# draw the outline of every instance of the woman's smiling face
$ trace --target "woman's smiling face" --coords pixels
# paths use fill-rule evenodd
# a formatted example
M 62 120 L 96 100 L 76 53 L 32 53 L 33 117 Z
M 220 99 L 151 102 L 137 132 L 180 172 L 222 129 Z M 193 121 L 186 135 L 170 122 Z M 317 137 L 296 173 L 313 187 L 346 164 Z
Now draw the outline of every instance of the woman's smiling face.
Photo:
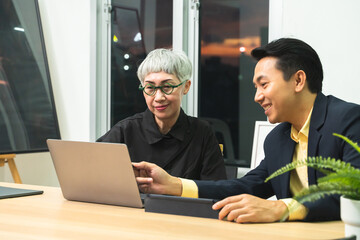
M 183 96 L 188 92 L 190 88 L 191 82 L 188 80 L 186 83 L 174 89 L 170 95 L 166 95 L 159 88 L 152 97 L 144 93 L 144 97 L 148 108 L 154 114 L 156 122 L 160 121 L 163 122 L 173 122 L 175 123 L 180 113 L 181 101 Z M 155 73 L 149 73 L 144 79 L 144 85 L 150 83 L 155 86 L 162 86 L 166 83 L 173 85 L 177 85 L 182 82 L 174 75 L 163 72 L 157 72 Z

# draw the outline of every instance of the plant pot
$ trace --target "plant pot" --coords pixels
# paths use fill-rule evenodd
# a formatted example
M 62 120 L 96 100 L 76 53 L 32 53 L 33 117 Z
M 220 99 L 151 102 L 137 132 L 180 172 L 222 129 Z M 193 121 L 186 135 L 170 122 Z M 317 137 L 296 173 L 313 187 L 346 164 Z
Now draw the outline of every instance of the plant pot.
M 356 239 L 360 239 L 360 200 L 354 200 L 346 198 L 342 196 L 341 196 L 340 200 L 341 218 L 342 220 L 345 224 L 345 237 L 349 237 L 355 235 L 356 235 Z

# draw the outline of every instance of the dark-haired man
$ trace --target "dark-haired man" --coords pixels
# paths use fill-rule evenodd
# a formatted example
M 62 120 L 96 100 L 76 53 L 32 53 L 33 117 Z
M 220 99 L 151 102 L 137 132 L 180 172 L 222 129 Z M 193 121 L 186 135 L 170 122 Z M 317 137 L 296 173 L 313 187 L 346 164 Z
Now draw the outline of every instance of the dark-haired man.
M 318 201 L 302 205 L 288 216 L 288 205 L 294 201 L 291 197 L 303 188 L 316 183 L 318 178 L 324 175 L 313 169 L 304 167 L 290 173 L 281 175 L 267 183 L 263 182 L 271 173 L 290 162 L 299 159 L 303 159 L 309 156 L 320 156 L 340 159 L 351 164 L 355 167 L 360 168 L 360 156 L 353 148 L 340 139 L 331 135 L 338 132 L 356 142 L 360 142 L 360 105 L 346 102 L 332 96 L 325 96 L 322 92 L 322 86 L 323 74 L 321 62 L 316 52 L 307 44 L 300 40 L 288 38 L 282 38 L 252 51 L 252 56 L 258 60 L 254 73 L 253 82 L 256 88 L 255 101 L 260 104 L 271 123 L 282 122 L 269 133 L 264 143 L 265 158 L 259 166 L 240 179 L 215 181 L 191 181 L 172 177 L 155 165 L 143 162 L 133 165 L 139 170 L 137 180 L 141 191 L 182 196 L 224 199 L 214 204 L 213 209 L 220 209 L 219 218 L 240 223 L 245 222 L 272 222 L 284 219 L 312 221 L 323 220 L 334 220 L 340 218 L 339 203 L 339 196 L 330 196 Z M 264 200 L 275 194 L 279 200 Z

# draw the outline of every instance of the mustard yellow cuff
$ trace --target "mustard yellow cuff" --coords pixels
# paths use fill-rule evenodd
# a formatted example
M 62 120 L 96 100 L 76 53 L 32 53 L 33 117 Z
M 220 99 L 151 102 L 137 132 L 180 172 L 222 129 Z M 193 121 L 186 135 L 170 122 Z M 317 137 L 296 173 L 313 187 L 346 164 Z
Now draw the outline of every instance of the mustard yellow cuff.
M 182 182 L 182 192 L 181 197 L 198 198 L 198 188 L 196 184 L 193 180 L 191 180 L 180 178 L 180 179 Z
M 279 199 L 285 203 L 288 209 L 289 215 L 287 220 L 291 221 L 298 220 L 303 220 L 306 216 L 308 212 L 308 210 L 305 206 L 301 204 L 297 201 L 291 198 L 288 198 L 284 199 Z

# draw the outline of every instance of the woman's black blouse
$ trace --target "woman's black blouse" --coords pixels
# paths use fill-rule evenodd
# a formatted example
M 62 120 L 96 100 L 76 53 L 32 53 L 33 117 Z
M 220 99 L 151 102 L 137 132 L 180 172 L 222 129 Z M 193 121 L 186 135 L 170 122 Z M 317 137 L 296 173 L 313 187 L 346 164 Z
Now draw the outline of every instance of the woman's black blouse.
M 178 120 L 169 132 L 165 135 L 161 134 L 155 121 L 154 116 L 149 109 L 143 112 L 122 120 L 112 127 L 104 136 L 101 137 L 96 141 L 101 142 L 124 143 L 127 145 L 132 162 L 146 161 L 157 164 L 173 176 L 197 180 L 213 180 L 226 179 L 226 175 L 224 161 L 216 138 L 211 128 L 208 123 L 200 119 L 188 116 L 181 110 Z

